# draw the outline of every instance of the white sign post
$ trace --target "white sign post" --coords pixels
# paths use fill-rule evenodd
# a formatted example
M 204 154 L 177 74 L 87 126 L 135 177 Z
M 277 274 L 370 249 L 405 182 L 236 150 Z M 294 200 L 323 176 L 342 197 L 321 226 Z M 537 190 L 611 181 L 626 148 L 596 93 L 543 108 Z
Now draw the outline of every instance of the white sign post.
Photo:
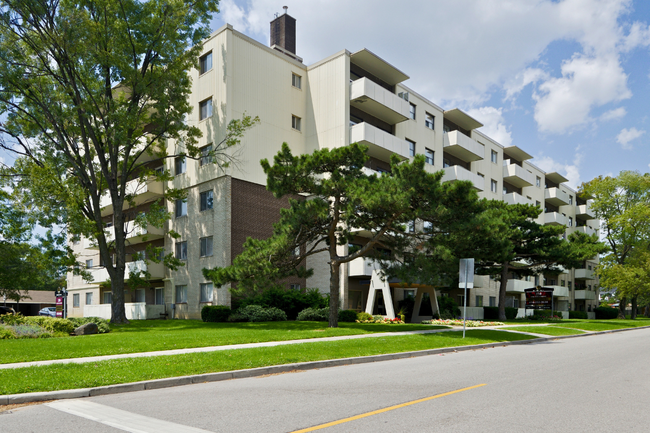
M 460 259 L 459 274 L 459 288 L 464 288 L 464 294 L 463 317 L 463 338 L 465 338 L 466 324 L 467 291 L 468 288 L 473 288 L 474 266 L 474 258 L 469 258 L 467 259 Z

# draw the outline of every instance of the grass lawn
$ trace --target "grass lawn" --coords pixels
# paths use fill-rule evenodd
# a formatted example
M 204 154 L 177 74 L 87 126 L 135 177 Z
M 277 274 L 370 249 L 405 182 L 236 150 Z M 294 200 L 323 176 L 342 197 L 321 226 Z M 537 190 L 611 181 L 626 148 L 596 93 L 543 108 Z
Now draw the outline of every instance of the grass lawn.
M 577 321 L 575 322 L 559 323 L 553 326 L 573 328 L 589 331 L 602 331 L 629 328 L 633 328 L 643 326 L 650 326 L 650 319 L 646 318 L 640 318 L 635 320 L 620 320 L 616 319 L 606 320 Z
M 299 362 L 334 359 L 429 349 L 531 339 L 536 337 L 493 330 L 468 330 L 464 340 L 460 331 L 439 333 L 325 342 L 312 342 L 286 346 L 244 349 L 192 354 L 115 360 L 81 364 L 68 364 L 0 370 L 0 394 L 9 394 L 82 388 L 204 373 L 237 370 Z M 392 325 L 392 329 L 407 329 L 407 327 Z M 344 330 L 365 329 L 353 327 Z M 297 322 L 302 326 L 306 322 Z
M 511 330 L 523 332 L 529 332 L 539 334 L 554 336 L 572 335 L 581 334 L 585 333 L 581 331 L 576 329 L 571 329 L 562 327 L 550 326 L 521 326 L 519 327 L 505 327 L 499 329 L 507 330 Z
M 192 320 L 162 320 L 158 321 L 133 321 L 127 325 L 112 326 L 111 333 L 86 336 L 36 339 L 0 340 L 0 364 L 44 360 L 72 358 L 176 349 L 215 346 L 272 341 L 279 341 L 372 333 L 447 328 L 442 326 L 412 324 L 398 325 L 340 323 L 338 328 L 329 328 L 327 322 L 293 322 L 233 323 L 208 323 Z

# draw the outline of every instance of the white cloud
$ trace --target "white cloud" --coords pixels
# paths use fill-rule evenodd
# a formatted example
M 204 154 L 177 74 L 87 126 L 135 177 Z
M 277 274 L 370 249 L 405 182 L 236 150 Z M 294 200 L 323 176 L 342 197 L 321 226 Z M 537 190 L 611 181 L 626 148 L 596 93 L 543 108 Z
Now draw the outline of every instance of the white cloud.
M 581 183 L 580 166 L 583 156 L 578 147 L 571 163 L 561 163 L 550 157 L 541 155 L 535 158 L 534 162 L 539 168 L 548 173 L 553 172 L 557 172 L 565 176 L 568 180 L 567 184 L 572 188 L 577 189 Z
M 480 131 L 504 146 L 509 146 L 512 142 L 511 132 L 507 128 L 502 112 L 502 108 L 498 108 L 488 106 L 475 109 L 467 110 L 467 113 L 472 117 L 484 124 Z
M 627 113 L 626 109 L 623 107 L 618 107 L 620 108 L 613 109 L 606 112 L 602 114 L 599 118 L 602 121 L 606 121 L 617 120 L 623 118 Z
M 620 133 L 617 135 L 616 139 L 623 149 L 632 149 L 632 145 L 628 144 L 632 141 L 640 137 L 645 134 L 646 130 L 637 130 L 634 126 L 628 130 L 627 128 L 622 129 Z
M 582 55 L 574 55 L 571 59 L 564 62 L 561 69 L 562 73 L 562 78 L 552 78 L 539 85 L 539 91 L 532 96 L 536 102 L 534 117 L 540 130 L 544 132 L 562 133 L 574 127 L 584 125 L 589 119 L 589 114 L 592 108 L 611 102 L 623 100 L 631 97 L 631 93 L 627 87 L 627 76 L 624 72 L 616 56 L 607 56 L 589 57 Z
M 517 96 L 528 84 L 535 84 L 539 81 L 548 78 L 548 73 L 538 68 L 527 68 L 508 81 L 504 86 L 504 89 L 506 93 L 504 100 L 510 100 Z

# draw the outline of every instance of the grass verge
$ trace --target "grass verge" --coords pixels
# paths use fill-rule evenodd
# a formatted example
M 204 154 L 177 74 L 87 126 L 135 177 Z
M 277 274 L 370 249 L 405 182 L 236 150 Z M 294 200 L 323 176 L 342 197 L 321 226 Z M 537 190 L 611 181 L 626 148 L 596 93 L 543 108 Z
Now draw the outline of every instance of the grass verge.
M 601 331 L 621 329 L 628 328 L 632 328 L 650 325 L 650 320 L 647 319 L 643 320 L 620 320 L 615 319 L 611 320 L 597 320 L 578 322 L 559 323 L 553 326 L 573 328 L 589 331 Z
M 528 332 L 545 335 L 556 336 L 584 334 L 584 332 L 576 329 L 571 329 L 562 327 L 548 326 L 522 326 L 520 327 L 506 327 L 501 329 L 506 330 L 512 330 L 522 332 Z
M 317 338 L 337 336 L 418 330 L 445 329 L 449 327 L 415 324 L 397 325 L 340 323 L 338 328 L 329 328 L 327 322 L 294 322 L 228 323 L 208 323 L 192 320 L 132 321 L 129 325 L 111 326 L 111 333 L 85 336 L 38 339 L 0 340 L 0 364 L 22 362 L 72 358 L 190 348 L 262 342 Z
M 535 337 L 501 331 L 487 330 L 468 330 L 466 338 L 462 339 L 462 332 L 451 332 L 324 342 L 314 342 L 274 347 L 244 349 L 181 355 L 123 359 L 81 364 L 67 364 L 0 370 L 0 394 L 12 394 L 93 387 L 156 379 L 269 366 L 300 362 L 335 359 L 451 347 L 530 339 Z

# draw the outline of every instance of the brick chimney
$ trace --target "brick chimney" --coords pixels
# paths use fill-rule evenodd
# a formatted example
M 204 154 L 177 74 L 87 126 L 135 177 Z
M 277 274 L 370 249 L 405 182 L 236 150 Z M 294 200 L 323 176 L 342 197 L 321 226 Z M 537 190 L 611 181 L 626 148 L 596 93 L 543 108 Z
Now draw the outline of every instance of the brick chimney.
M 275 46 L 279 47 L 284 51 L 288 52 L 294 55 L 296 54 L 296 21 L 297 20 L 287 14 L 288 6 L 283 6 L 284 14 L 276 17 L 270 24 L 270 45 L 272 48 Z

